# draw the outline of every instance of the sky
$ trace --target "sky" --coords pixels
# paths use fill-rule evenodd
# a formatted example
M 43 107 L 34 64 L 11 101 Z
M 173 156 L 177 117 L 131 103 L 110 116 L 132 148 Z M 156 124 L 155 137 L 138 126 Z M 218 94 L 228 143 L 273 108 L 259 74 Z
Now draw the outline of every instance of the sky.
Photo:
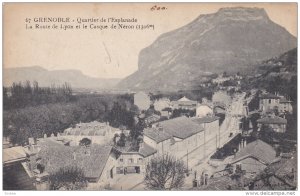
M 168 32 L 181 27 L 192 21 L 201 14 L 215 13 L 222 7 L 255 7 L 264 8 L 271 20 L 287 29 L 293 35 L 297 37 L 297 3 L 236 3 L 232 4 L 226 3 L 72 3 L 5 3 L 3 7 L 3 18 L 4 22 L 3 31 L 4 38 L 3 43 L 3 68 L 20 67 L 39 66 L 49 70 L 75 69 L 82 71 L 83 74 L 93 77 L 106 78 L 123 78 L 135 72 L 138 68 L 138 56 L 140 51 L 155 41 L 157 37 L 164 33 Z M 136 18 L 139 24 L 145 24 L 154 25 L 154 29 L 138 30 L 121 30 L 111 29 L 105 30 L 93 29 L 85 30 L 81 29 L 77 30 L 45 29 L 26 29 L 26 18 L 32 19 L 36 17 L 69 17 L 75 21 L 79 18 L 107 18 L 111 17 L 120 18 Z M 155 5 L 168 8 L 164 10 L 149 10 Z

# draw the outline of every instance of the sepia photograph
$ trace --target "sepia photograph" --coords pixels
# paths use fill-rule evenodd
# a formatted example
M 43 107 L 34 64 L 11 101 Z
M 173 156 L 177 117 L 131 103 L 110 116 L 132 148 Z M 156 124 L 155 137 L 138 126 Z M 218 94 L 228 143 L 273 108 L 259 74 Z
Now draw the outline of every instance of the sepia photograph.
M 156 2 L 140 3 L 4 3 L 2 5 L 3 58 L 2 63 L 3 104 L 2 111 L 2 191 L 202 191 L 232 191 L 259 192 L 266 191 L 285 191 L 286 195 L 294 195 L 298 189 L 297 142 L 297 53 L 298 3 L 160 3 Z

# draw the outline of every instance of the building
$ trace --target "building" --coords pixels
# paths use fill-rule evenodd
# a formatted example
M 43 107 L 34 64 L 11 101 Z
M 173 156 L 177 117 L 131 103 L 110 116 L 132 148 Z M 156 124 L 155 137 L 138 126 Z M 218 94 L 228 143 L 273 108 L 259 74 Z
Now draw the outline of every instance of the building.
M 201 104 L 197 106 L 196 111 L 196 117 L 200 118 L 208 116 L 212 116 L 213 114 L 213 108 L 207 104 Z
M 161 111 L 160 112 L 164 109 L 166 108 L 170 108 L 171 107 L 171 103 L 169 99 L 167 98 L 160 98 L 162 99 L 155 100 L 154 104 L 152 105 L 154 105 L 154 109 L 157 111 Z
M 220 146 L 220 131 L 219 120 L 220 118 L 216 116 L 204 116 L 206 117 L 198 118 L 192 118 L 192 121 L 198 124 L 204 128 L 204 136 L 205 144 L 208 145 L 212 145 L 216 146 L 216 148 Z M 208 153 L 212 153 L 210 152 L 205 152 Z
M 282 113 L 288 113 L 292 114 L 293 113 L 292 102 L 293 101 L 288 100 L 285 98 L 281 98 L 279 102 L 280 106 L 279 104 L 279 112 Z
M 71 145 L 79 145 L 80 140 L 84 139 L 82 138 L 87 138 L 91 140 L 93 145 L 94 144 L 107 144 L 111 142 L 115 134 L 119 134 L 123 131 L 121 130 L 110 126 L 108 122 L 107 123 L 103 123 L 95 121 L 92 121 L 94 122 L 76 124 L 74 128 L 71 127 L 65 130 L 62 134 L 58 134 L 58 139 L 70 144 Z
M 260 96 L 259 109 L 264 113 L 266 113 L 276 111 L 280 113 L 292 113 L 293 111 L 292 105 L 292 101 L 286 99 L 285 97 L 268 93 L 269 94 L 264 94 Z
M 134 105 L 135 105 L 141 110 L 145 110 L 149 109 L 149 108 L 151 104 L 151 100 L 149 94 L 148 94 L 144 92 L 139 92 L 134 94 Z
M 258 139 L 248 144 L 242 148 L 236 153 L 234 158 L 230 163 L 233 167 L 234 170 L 238 168 L 244 172 L 245 177 L 249 178 L 253 178 L 258 174 L 261 172 L 268 166 L 276 159 L 276 152 L 274 148 L 273 150 L 273 147 L 266 143 Z
M 203 127 L 194 122 L 190 119 L 186 117 L 180 117 L 168 120 L 157 123 L 151 128 L 146 128 L 144 131 L 144 143 L 148 145 L 156 150 L 158 154 L 167 154 L 165 153 L 171 154 L 176 157 L 180 158 L 186 155 L 190 152 L 196 149 L 204 143 L 204 131 Z
M 124 151 L 119 149 L 115 149 L 116 153 L 117 154 L 118 154 L 115 167 L 116 167 L 116 174 L 119 175 L 124 174 L 122 175 L 131 174 L 144 174 L 145 172 L 145 167 L 148 161 L 155 155 L 157 151 L 153 148 L 145 143 L 141 143 L 138 151 Z
M 28 175 L 23 165 L 25 164 L 27 159 L 26 154 L 22 146 L 18 146 L 16 147 L 7 148 L 3 149 L 3 190 L 36 190 L 35 184 L 35 180 Z
M 249 189 L 254 190 L 295 190 L 297 187 L 297 153 L 293 153 L 293 157 L 287 158 L 282 157 L 272 163 L 259 175 L 254 179 Z M 263 175 L 267 173 L 269 175 Z
M 156 122 L 160 120 L 161 117 L 158 115 L 153 113 L 153 114 L 150 115 L 144 118 L 144 121 L 147 126 L 151 125 L 151 124 Z
M 194 101 L 189 99 L 184 96 L 185 97 L 183 97 L 180 99 L 176 101 L 172 101 L 172 105 L 173 109 L 180 109 L 195 110 L 197 106 L 197 101 Z
M 269 94 L 264 94 L 259 97 L 260 98 L 259 105 L 259 109 L 264 113 L 271 111 L 275 109 L 279 109 L 279 104 L 280 98 L 279 96 L 268 93 Z
M 95 144 L 93 144 L 89 147 L 79 146 L 66 146 L 62 143 L 52 138 L 48 138 L 44 139 L 40 139 L 35 147 L 31 146 L 26 150 L 29 160 L 27 166 L 32 175 L 35 175 L 40 172 L 36 170 L 39 163 L 45 167 L 45 171 L 40 173 L 54 174 L 62 168 L 69 167 L 77 167 L 82 169 L 89 184 L 97 184 L 103 186 L 113 182 L 115 171 L 115 156 L 112 152 L 112 147 Z
M 274 116 L 268 116 L 257 120 L 258 127 L 258 131 L 259 131 L 265 126 L 271 127 L 275 132 L 283 133 L 287 131 L 286 130 L 287 120 L 278 116 L 272 115 Z

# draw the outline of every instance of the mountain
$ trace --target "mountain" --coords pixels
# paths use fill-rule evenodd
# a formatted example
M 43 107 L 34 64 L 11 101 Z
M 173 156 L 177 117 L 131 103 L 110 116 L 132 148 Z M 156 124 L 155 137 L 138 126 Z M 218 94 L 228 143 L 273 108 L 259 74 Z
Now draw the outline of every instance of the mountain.
M 203 81 L 208 80 L 213 73 L 221 73 L 225 71 L 228 73 L 237 73 L 235 72 L 247 73 L 256 69 L 255 65 L 259 62 L 279 55 L 297 46 L 297 39 L 284 28 L 271 21 L 264 9 L 256 8 L 222 8 L 217 12 L 213 14 L 201 15 L 190 23 L 180 28 L 161 35 L 149 46 L 140 51 L 138 63 L 138 70 L 134 73 L 121 81 L 118 85 L 119 88 L 159 90 L 173 90 L 193 88 Z
M 100 89 L 110 89 L 120 81 L 119 79 L 107 79 L 95 78 L 84 75 L 81 71 L 75 70 L 56 70 L 50 71 L 38 66 L 31 67 L 26 67 L 8 68 L 4 69 L 3 80 L 3 86 L 10 86 L 14 82 L 23 82 L 27 80 L 32 81 L 30 82 L 36 81 L 40 84 L 38 85 L 44 87 L 48 87 L 53 84 L 60 85 L 66 82 L 70 84 L 74 88 Z
M 274 93 L 278 93 L 285 96 L 293 101 L 293 104 L 297 104 L 297 47 L 283 54 L 264 61 L 258 65 L 258 68 L 254 77 L 250 77 L 251 79 L 245 82 L 250 89 L 256 88 L 257 89 L 265 89 L 269 92 Z

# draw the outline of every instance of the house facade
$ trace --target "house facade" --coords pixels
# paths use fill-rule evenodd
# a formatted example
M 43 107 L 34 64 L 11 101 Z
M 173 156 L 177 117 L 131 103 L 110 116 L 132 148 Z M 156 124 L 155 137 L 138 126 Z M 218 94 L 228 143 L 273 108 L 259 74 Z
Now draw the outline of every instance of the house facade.
M 144 129 L 144 143 L 148 145 L 157 150 L 157 154 L 170 154 L 178 158 L 181 158 L 185 156 L 190 152 L 196 149 L 204 143 L 204 131 L 203 127 L 195 123 L 190 119 L 186 117 L 180 117 L 164 121 L 157 123 L 155 127 L 149 128 Z
M 266 113 L 272 111 L 277 111 L 280 113 L 292 113 L 293 111 L 292 105 L 292 101 L 286 99 L 285 97 L 272 94 L 268 93 L 269 94 L 264 94 L 260 96 L 259 109 L 263 112 L 261 113 Z
M 116 158 L 115 169 L 116 175 L 139 174 L 144 174 L 145 172 L 147 162 L 150 161 L 151 158 L 156 155 L 157 151 L 155 149 L 148 145 L 144 142 L 143 141 L 140 145 L 139 150 L 134 152 L 122 151 L 115 149 L 116 154 L 117 154 Z
M 197 105 L 197 101 L 194 101 L 189 99 L 184 96 L 185 97 L 183 97 L 180 99 L 176 101 L 172 101 L 172 105 L 173 109 L 185 109 L 192 110 L 196 109 Z
M 271 127 L 275 132 L 282 133 L 286 132 L 286 130 L 287 120 L 278 116 L 274 116 L 274 115 L 272 116 L 268 116 L 257 120 L 258 127 L 258 131 L 259 131 L 265 126 Z

